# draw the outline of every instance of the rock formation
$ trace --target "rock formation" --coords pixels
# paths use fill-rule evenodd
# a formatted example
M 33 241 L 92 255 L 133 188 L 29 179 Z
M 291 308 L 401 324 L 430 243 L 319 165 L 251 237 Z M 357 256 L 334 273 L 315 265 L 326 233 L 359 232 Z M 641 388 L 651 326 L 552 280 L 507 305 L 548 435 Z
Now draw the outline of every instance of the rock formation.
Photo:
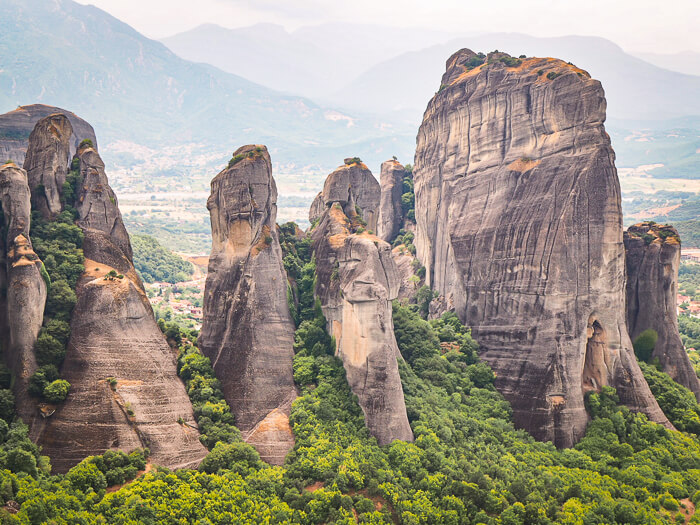
M 14 388 L 19 415 L 30 425 L 38 414 L 35 403 L 30 400 L 27 390 L 28 381 L 37 366 L 33 347 L 42 324 L 48 286 L 41 274 L 42 263 L 33 250 L 29 234 L 31 213 L 30 194 L 26 172 L 11 162 L 0 167 L 0 252 L 0 343 L 5 361 L 15 376 Z
M 637 366 L 627 330 L 625 315 L 625 266 L 619 186 L 610 139 L 604 128 L 606 102 L 602 87 L 584 71 L 556 59 L 531 58 L 519 60 L 497 52 L 483 58 L 464 48 L 449 58 L 441 86 L 428 105 L 418 134 L 414 173 L 417 228 L 415 243 L 429 283 L 472 329 L 497 377 L 496 386 L 512 404 L 515 423 L 540 439 L 553 441 L 558 446 L 571 446 L 583 435 L 588 418 L 584 405 L 584 393 L 608 385 L 616 388 L 623 403 L 670 427 Z
M 323 209 L 318 201 L 318 195 L 315 200 L 310 211 L 310 218 L 318 219 L 322 212 L 328 209 L 333 203 L 338 202 L 343 208 L 352 203 L 353 210 L 356 205 L 362 219 L 366 224 L 366 228 L 372 232 L 376 231 L 379 213 L 380 193 L 380 188 L 379 184 L 365 164 L 353 158 L 347 158 L 344 165 L 334 170 L 326 179 L 322 193 Z
M 97 143 L 94 131 L 91 125 L 71 112 L 56 107 L 39 104 L 32 105 L 22 106 L 10 112 L 0 115 L 0 163 L 11 159 L 21 167 L 24 163 L 30 134 L 39 120 L 50 115 L 58 113 L 65 115 L 70 122 L 72 129 L 70 141 L 70 157 L 74 155 L 81 141 L 85 139 L 90 139 L 96 149 Z
M 407 417 L 397 360 L 401 358 L 394 335 L 391 300 L 397 298 L 400 282 L 398 273 L 391 256 L 391 247 L 369 232 L 355 233 L 360 226 L 352 199 L 341 202 L 331 202 L 312 234 L 317 276 L 315 293 L 320 300 L 330 334 L 335 338 L 338 354 L 343 362 L 352 392 L 357 395 L 369 430 L 382 445 L 397 439 L 412 442 L 413 436 Z M 329 179 L 336 176 L 337 171 L 329 175 Z
M 322 192 L 319 192 L 314 199 L 310 207 L 309 212 L 309 221 L 312 225 L 315 221 L 319 220 L 325 210 L 325 205 Z
M 645 330 L 652 329 L 657 332 L 658 338 L 651 358 L 657 358 L 663 369 L 676 381 L 700 396 L 700 383 L 686 352 L 678 331 L 677 310 L 676 301 L 678 286 L 678 271 L 680 263 L 680 239 L 676 230 L 671 226 L 662 226 L 648 222 L 632 225 L 624 234 L 624 242 L 626 253 L 627 279 L 627 322 L 630 336 L 633 341 Z
M 108 183 L 103 164 L 95 148 L 84 144 L 77 152 L 82 181 L 75 204 L 79 215 L 77 223 L 84 232 L 85 270 L 76 287 L 77 302 L 71 317 L 71 333 L 66 357 L 61 369 L 61 376 L 72 384 L 68 397 L 42 427 L 32 427 L 32 434 L 50 457 L 55 471 L 64 472 L 88 455 L 99 454 L 108 449 L 128 450 L 139 447 L 149 447 L 151 462 L 171 468 L 196 466 L 207 452 L 200 442 L 190 402 L 183 384 L 177 376 L 176 357 L 157 326 L 142 284 L 133 266 L 130 242 L 119 211 L 116 198 Z M 51 133 L 51 127 L 39 123 L 36 134 Z M 50 161 L 36 159 L 37 166 L 54 166 Z M 50 140 L 46 137 L 36 138 L 43 144 Z
M 403 211 L 401 199 L 403 192 L 403 180 L 406 174 L 404 167 L 397 160 L 389 160 L 381 164 L 380 182 L 381 192 L 377 232 L 377 236 L 381 239 L 387 242 L 392 242 L 399 232 L 403 224 Z
M 236 423 L 246 441 L 255 446 L 265 461 L 281 465 L 294 442 L 288 419 L 292 402 L 296 396 L 292 370 L 294 326 L 287 304 L 287 283 L 276 225 L 277 191 L 271 172 L 271 160 L 265 147 L 252 145 L 239 148 L 233 155 L 238 160 L 213 178 L 207 206 L 211 215 L 213 245 L 204 295 L 204 319 L 199 341 L 202 352 L 211 359 L 216 374 L 221 382 L 225 397 L 236 417 Z
M 65 115 L 58 113 L 40 119 L 30 135 L 28 148 L 24 164 L 30 188 L 36 189 L 32 197 L 33 208 L 39 210 L 46 219 L 56 215 L 62 211 L 61 197 L 63 185 L 66 181 L 66 176 L 69 169 L 72 156 L 70 150 L 70 143 L 73 132 L 71 124 Z

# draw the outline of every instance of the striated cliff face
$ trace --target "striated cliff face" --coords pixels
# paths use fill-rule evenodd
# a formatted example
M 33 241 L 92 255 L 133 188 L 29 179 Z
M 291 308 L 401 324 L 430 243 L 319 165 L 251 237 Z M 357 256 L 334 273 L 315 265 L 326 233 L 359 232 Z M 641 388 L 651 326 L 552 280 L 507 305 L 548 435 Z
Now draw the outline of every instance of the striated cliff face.
M 25 171 L 11 163 L 0 166 L 0 272 L 0 344 L 3 349 L 3 356 L 15 379 L 14 388 L 18 413 L 28 425 L 38 416 L 36 405 L 29 397 L 27 390 L 28 380 L 37 367 L 33 347 L 42 324 L 47 292 L 46 283 L 40 272 L 42 263 L 33 250 L 29 234 L 31 213 L 30 192 Z
M 133 266 L 131 248 L 114 193 L 109 186 L 103 163 L 95 149 L 84 145 L 78 152 L 82 182 L 75 205 L 79 215 L 77 223 L 84 232 L 85 270 L 76 287 L 77 303 L 71 316 L 71 334 L 61 376 L 72 384 L 69 396 L 41 426 L 32 427 L 32 434 L 50 457 L 56 471 L 64 472 L 88 455 L 99 454 L 108 449 L 129 450 L 138 447 L 149 447 L 153 463 L 172 468 L 196 466 L 207 452 L 200 442 L 189 399 L 176 371 L 176 357 L 158 328 L 141 282 Z M 38 160 L 37 165 L 51 166 L 50 161 Z M 114 269 L 117 277 L 108 275 Z M 110 384 L 110 377 L 117 382 Z
M 630 226 L 624 234 L 624 242 L 626 253 L 627 277 L 627 320 L 630 338 L 634 341 L 644 330 L 652 329 L 657 332 L 658 338 L 652 357 L 657 358 L 663 369 L 676 381 L 700 396 L 700 383 L 682 343 L 678 330 L 676 298 L 678 286 L 678 271 L 680 263 L 680 239 L 676 230 L 671 226 L 663 226 L 647 222 Z
M 37 122 L 50 115 L 59 113 L 65 115 L 70 122 L 72 131 L 69 143 L 70 147 L 70 157 L 74 155 L 81 141 L 85 139 L 90 139 L 96 149 L 97 143 L 94 131 L 91 125 L 71 112 L 56 107 L 39 104 L 32 105 L 22 106 L 10 112 L 0 115 L 0 128 L 2 132 L 0 136 L 0 162 L 12 159 L 20 166 L 24 164 L 27 150 L 29 137 Z
M 56 215 L 62 211 L 61 195 L 71 160 L 71 138 L 73 130 L 68 118 L 62 114 L 53 114 L 38 121 L 29 138 L 29 143 L 23 169 L 27 171 L 29 185 L 34 191 L 32 198 L 33 208 L 39 210 L 46 219 Z
M 207 205 L 211 215 L 213 245 L 204 295 L 204 318 L 199 343 L 203 353 L 209 357 L 223 388 L 224 394 L 236 417 L 236 423 L 246 441 L 253 445 L 268 463 L 281 464 L 294 442 L 288 418 L 296 394 L 292 371 L 294 326 L 287 304 L 287 283 L 276 226 L 277 190 L 271 171 L 271 162 L 266 147 L 250 145 L 238 149 L 233 156 L 243 155 L 242 160 L 218 174 L 211 182 L 212 190 Z
M 391 300 L 396 298 L 399 290 L 400 278 L 391 256 L 391 247 L 377 237 L 368 233 L 356 234 L 359 223 L 353 206 L 346 214 L 340 201 L 331 204 L 312 233 L 313 249 L 315 256 L 317 279 L 315 292 L 321 303 L 330 334 L 335 338 L 338 354 L 342 359 L 352 392 L 357 395 L 369 430 L 381 445 L 396 440 L 413 441 L 413 436 L 407 417 L 397 360 L 401 358 L 394 335 Z
M 397 235 L 403 224 L 403 211 L 401 199 L 403 192 L 403 180 L 406 174 L 404 167 L 398 162 L 394 160 L 384 161 L 381 166 L 380 181 L 381 192 L 377 232 L 378 237 L 387 242 L 391 242 Z
M 484 352 L 482 356 L 497 373 L 496 385 L 513 406 L 515 422 L 539 439 L 554 441 L 557 446 L 571 446 L 583 435 L 588 418 L 584 405 L 584 393 L 607 385 L 617 388 L 621 400 L 633 409 L 645 412 L 652 420 L 669 425 L 645 382 L 633 354 L 625 319 L 625 265 L 619 185 L 609 138 L 603 126 L 606 104 L 602 87 L 585 72 L 560 60 L 533 58 L 518 60 L 496 52 L 483 59 L 465 48 L 449 58 L 440 89 L 428 105 L 418 134 L 414 173 L 417 229 L 415 242 L 419 258 L 427 270 L 427 281 L 472 329 Z
M 379 215 L 380 193 L 380 185 L 365 164 L 358 162 L 353 162 L 353 159 L 348 158 L 343 165 L 327 176 L 322 194 L 323 208 L 318 201 L 318 195 L 312 206 L 309 217 L 319 218 L 322 213 L 334 203 L 338 202 L 345 209 L 352 208 L 354 214 L 356 205 L 368 230 L 375 232 Z

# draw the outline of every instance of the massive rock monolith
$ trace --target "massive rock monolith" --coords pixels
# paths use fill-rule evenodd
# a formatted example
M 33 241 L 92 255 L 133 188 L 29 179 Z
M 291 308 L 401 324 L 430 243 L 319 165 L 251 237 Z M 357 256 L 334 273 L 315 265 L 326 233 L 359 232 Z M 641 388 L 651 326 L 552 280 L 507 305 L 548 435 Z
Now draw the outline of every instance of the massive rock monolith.
M 496 52 L 483 59 L 465 48 L 450 57 L 439 90 L 428 105 L 418 134 L 414 173 L 417 228 L 415 242 L 419 258 L 427 270 L 427 280 L 473 332 L 496 375 L 496 386 L 512 404 L 515 423 L 541 440 L 551 440 L 558 446 L 572 446 L 583 434 L 588 420 L 583 395 L 608 385 L 616 388 L 622 402 L 660 423 L 669 425 L 643 378 L 632 349 L 625 318 L 625 260 L 619 186 L 610 139 L 604 128 L 606 102 L 601 84 L 576 67 L 556 59 L 529 58 L 520 60 Z
M 70 156 L 73 156 L 82 140 L 89 139 L 95 148 L 97 148 L 95 133 L 91 125 L 73 113 L 56 107 L 39 104 L 21 106 L 14 110 L 4 114 L 0 114 L 0 128 L 2 132 L 0 139 L 0 163 L 11 159 L 21 167 L 24 163 L 27 150 L 29 137 L 37 122 L 50 115 L 59 113 L 65 115 L 70 122 L 72 129 L 70 140 Z
M 377 236 L 381 239 L 390 243 L 397 235 L 402 227 L 404 219 L 401 199 L 403 192 L 403 180 L 406 174 L 405 168 L 397 160 L 389 160 L 381 164 L 380 182 L 381 192 L 377 232 Z
M 644 330 L 651 329 L 657 332 L 658 338 L 651 357 L 657 358 L 663 370 L 669 374 L 674 380 L 700 396 L 700 383 L 686 352 L 678 331 L 677 308 L 678 276 L 681 246 L 679 234 L 672 226 L 662 226 L 654 223 L 647 222 L 630 226 L 624 234 L 624 243 L 626 251 L 627 275 L 627 320 L 630 338 L 634 341 Z
M 380 193 L 380 186 L 366 165 L 354 158 L 346 158 L 343 166 L 340 167 L 327 176 L 321 196 L 322 207 L 317 196 L 312 205 L 310 212 L 310 219 L 318 219 L 325 210 L 329 209 L 333 203 L 338 202 L 343 207 L 350 205 L 358 211 L 368 230 L 375 232 L 379 215 Z
M 30 194 L 26 172 L 11 162 L 0 166 L 0 232 L 5 233 L 0 240 L 0 344 L 3 350 L 3 357 L 14 376 L 14 388 L 18 413 L 27 424 L 31 424 L 38 415 L 36 403 L 29 397 L 27 389 L 29 378 L 38 366 L 33 347 L 42 324 L 47 292 L 46 282 L 41 273 L 42 263 L 33 250 L 29 234 L 31 213 Z
M 324 212 L 319 223 L 311 233 L 316 266 L 316 295 L 320 300 L 328 325 L 328 331 L 336 339 L 337 353 L 343 362 L 351 390 L 358 397 L 368 429 L 382 445 L 397 439 L 412 442 L 413 436 L 407 417 L 397 360 L 402 359 L 394 336 L 391 300 L 397 298 L 401 279 L 391 256 L 391 246 L 367 231 L 357 234 L 361 224 L 351 199 L 344 202 L 332 202 Z M 356 191 L 367 192 L 379 189 L 354 187 Z
M 271 161 L 266 147 L 250 145 L 239 148 L 233 155 L 240 160 L 222 171 L 211 181 L 211 194 L 207 203 L 211 216 L 213 244 L 206 283 L 204 301 L 204 317 L 199 343 L 203 353 L 209 357 L 244 438 L 258 450 L 264 460 L 274 464 L 282 464 L 294 441 L 288 420 L 292 402 L 297 394 L 293 379 L 293 345 L 295 328 L 287 303 L 287 284 L 276 225 L 277 191 L 271 172 Z
M 141 447 L 150 448 L 150 462 L 170 468 L 195 467 L 207 452 L 200 441 L 190 401 L 176 370 L 176 356 L 156 324 L 150 304 L 133 265 L 129 237 L 123 223 L 115 195 L 109 185 L 101 158 L 93 147 L 84 144 L 77 151 L 81 181 L 74 205 L 78 212 L 77 223 L 84 233 L 85 270 L 76 287 L 77 302 L 71 316 L 71 333 L 61 376 L 72 384 L 68 397 L 43 424 L 32 427 L 31 433 L 51 458 L 55 471 L 64 472 L 87 456 L 102 453 L 108 449 L 128 450 Z M 40 122 L 36 128 L 50 133 L 50 127 L 43 127 Z M 38 165 L 52 166 L 51 162 L 37 161 Z M 41 137 L 42 143 L 47 143 L 47 137 Z

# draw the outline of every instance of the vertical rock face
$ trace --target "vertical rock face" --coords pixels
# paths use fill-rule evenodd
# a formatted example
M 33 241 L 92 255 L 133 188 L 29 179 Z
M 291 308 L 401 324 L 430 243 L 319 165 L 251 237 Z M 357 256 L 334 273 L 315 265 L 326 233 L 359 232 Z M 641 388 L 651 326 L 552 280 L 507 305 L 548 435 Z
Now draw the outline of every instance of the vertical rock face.
M 41 262 L 33 251 L 29 235 L 31 210 L 29 189 L 26 172 L 13 164 L 6 164 L 0 167 L 0 244 L 0 343 L 3 349 L 3 357 L 15 376 L 14 388 L 19 415 L 30 425 L 38 414 L 35 403 L 30 400 L 27 392 L 28 380 L 37 367 L 33 347 L 42 324 L 47 291 L 46 283 L 40 272 Z
M 402 226 L 403 222 L 403 212 L 401 198 L 403 191 L 403 180 L 406 174 L 404 167 L 398 162 L 394 160 L 384 161 L 381 166 L 380 181 L 381 193 L 377 234 L 379 238 L 387 242 L 391 242 L 395 238 Z
M 59 113 L 65 115 L 70 122 L 72 129 L 70 140 L 70 157 L 74 155 L 81 141 L 85 139 L 90 139 L 96 148 L 97 142 L 94 131 L 91 125 L 73 113 L 56 107 L 39 104 L 34 104 L 20 107 L 10 112 L 0 115 L 0 127 L 3 131 L 0 141 L 0 162 L 12 159 L 21 167 L 24 163 L 30 134 L 39 120 L 50 115 Z
M 676 298 L 678 287 L 678 271 L 680 263 L 680 238 L 677 231 L 671 226 L 663 226 L 646 222 L 630 226 L 624 234 L 627 269 L 627 320 L 630 338 L 634 340 L 645 330 L 652 329 L 657 332 L 658 338 L 652 357 L 657 358 L 663 369 L 676 381 L 700 396 L 700 383 L 682 343 L 678 330 Z
M 323 193 L 319 192 L 314 199 L 310 207 L 309 212 L 309 222 L 312 224 L 320 218 L 325 210 L 325 203 L 323 197 Z
M 30 187 L 37 190 L 33 193 L 32 203 L 34 208 L 39 210 L 46 219 L 56 215 L 62 211 L 61 195 L 72 156 L 70 150 L 70 140 L 73 133 L 72 127 L 67 117 L 62 114 L 53 114 L 38 121 L 29 138 L 29 146 L 24 164 Z
M 352 391 L 358 397 L 368 428 L 381 445 L 397 439 L 412 442 L 413 436 L 407 417 L 397 360 L 401 358 L 394 335 L 391 300 L 397 297 L 400 284 L 398 272 L 392 259 L 390 246 L 377 237 L 366 232 L 359 234 L 350 233 L 359 227 L 352 205 L 346 215 L 340 202 L 334 202 L 324 213 L 312 236 L 316 264 L 317 282 L 315 292 L 321 303 L 329 331 L 336 341 L 338 354 L 342 359 Z
M 415 243 L 429 283 L 473 331 L 497 376 L 496 385 L 513 406 L 515 423 L 540 439 L 554 441 L 557 446 L 570 446 L 583 435 L 588 417 L 584 405 L 584 393 L 608 385 L 616 388 L 622 401 L 633 409 L 645 412 L 652 420 L 670 425 L 653 397 L 637 365 L 627 330 L 625 315 L 625 266 L 619 187 L 610 140 L 604 128 L 606 102 L 601 85 L 582 70 L 556 59 L 515 59 L 501 53 L 492 53 L 484 61 L 469 50 L 460 50 L 449 59 L 440 90 L 429 103 L 418 135 L 414 174 L 417 228 Z
M 380 185 L 365 164 L 347 158 L 343 166 L 339 167 L 326 178 L 322 194 L 323 203 L 326 210 L 337 201 L 344 209 L 350 204 L 354 210 L 357 205 L 363 220 L 367 223 L 367 230 L 376 231 L 379 213 L 380 195 Z M 320 216 L 318 212 L 322 210 L 315 200 L 311 210 L 316 217 Z
M 138 447 L 149 447 L 153 463 L 172 468 L 196 466 L 206 453 L 198 438 L 191 405 L 183 384 L 177 376 L 176 357 L 158 328 L 141 282 L 133 266 L 131 248 L 114 193 L 109 186 L 101 158 L 91 146 L 82 146 L 78 152 L 82 182 L 76 204 L 79 215 L 78 224 L 84 233 L 85 270 L 76 287 L 77 303 L 71 316 L 71 334 L 61 376 L 71 383 L 71 391 L 68 397 L 45 422 L 43 428 L 32 428 L 32 433 L 49 456 L 56 471 L 64 472 L 88 455 L 99 454 L 108 449 L 129 450 Z M 39 165 L 51 166 L 48 162 L 38 161 Z M 117 277 L 108 275 L 114 269 Z M 109 378 L 117 380 L 113 387 Z
M 277 190 L 271 171 L 271 162 L 266 147 L 250 145 L 239 148 L 233 157 L 242 156 L 242 160 L 219 173 L 211 182 L 211 193 L 207 205 L 211 215 L 213 244 L 204 296 L 204 318 L 199 342 L 203 353 L 209 357 L 223 388 L 224 394 L 236 417 L 236 423 L 246 441 L 252 444 L 267 462 L 281 464 L 294 443 L 288 420 L 292 401 L 297 396 L 292 372 L 294 326 L 287 304 L 287 285 L 276 226 Z

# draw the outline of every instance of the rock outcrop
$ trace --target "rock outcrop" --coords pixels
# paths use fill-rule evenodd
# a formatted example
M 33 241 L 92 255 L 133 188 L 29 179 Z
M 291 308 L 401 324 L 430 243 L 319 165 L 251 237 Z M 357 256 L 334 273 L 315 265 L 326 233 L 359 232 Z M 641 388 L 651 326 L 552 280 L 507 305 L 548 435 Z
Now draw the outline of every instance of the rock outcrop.
M 399 232 L 402 227 L 404 218 L 401 198 L 403 193 L 403 180 L 406 174 L 404 167 L 397 160 L 389 160 L 381 164 L 380 182 L 381 192 L 377 232 L 377 236 L 381 239 L 387 242 L 392 242 Z
M 681 341 L 678 328 L 676 299 L 677 295 L 681 245 L 678 233 L 672 226 L 663 226 L 648 222 L 632 225 L 624 234 L 624 242 L 626 253 L 627 277 L 627 322 L 630 336 L 633 341 L 645 330 L 650 329 L 657 331 L 658 338 L 651 358 L 657 358 L 662 368 L 677 382 L 691 390 L 700 399 L 700 383 Z
M 244 438 L 258 450 L 264 460 L 274 464 L 282 464 L 294 441 L 288 420 L 292 402 L 297 394 L 293 379 L 293 356 L 294 326 L 287 304 L 287 284 L 276 225 L 277 191 L 271 172 L 271 161 L 266 147 L 250 145 L 239 148 L 233 155 L 239 161 L 223 170 L 211 181 L 211 194 L 207 203 L 211 216 L 213 244 L 205 290 L 203 324 L 199 341 L 203 353 L 211 359 L 216 374 L 221 382 L 224 394 L 236 417 L 236 423 Z
M 496 371 L 496 386 L 512 404 L 515 423 L 541 440 L 551 440 L 558 446 L 571 446 L 583 435 L 588 418 L 584 405 L 584 393 L 608 385 L 616 388 L 622 402 L 660 423 L 670 426 L 650 391 L 637 364 L 627 330 L 625 315 L 625 261 L 619 186 L 610 139 L 604 128 L 606 102 L 601 84 L 576 67 L 555 59 L 516 59 L 499 52 L 482 58 L 465 48 L 451 56 L 439 90 L 428 105 L 418 134 L 414 173 L 417 227 L 415 243 L 419 259 L 427 269 L 427 281 L 471 328 L 483 351 L 482 356 Z
M 24 168 L 27 173 L 29 185 L 34 191 L 32 197 L 33 208 L 39 210 L 46 219 L 56 215 L 62 211 L 61 195 L 71 160 L 71 138 L 73 130 L 69 120 L 65 115 L 58 113 L 45 117 L 38 121 L 34 129 L 30 135 L 28 148 L 24 164 Z
M 309 222 L 313 225 L 314 222 L 320 219 L 326 209 L 325 204 L 323 197 L 323 193 L 319 192 L 314 199 L 310 207 L 309 212 Z
M 82 181 L 75 204 L 79 215 L 77 223 L 84 232 L 85 270 L 76 287 L 77 302 L 71 317 L 71 333 L 65 360 L 61 369 L 61 376 L 72 384 L 67 398 L 41 428 L 32 427 L 32 434 L 50 457 L 55 471 L 64 472 L 87 456 L 102 453 L 108 449 L 130 450 L 139 447 L 149 447 L 151 462 L 171 468 L 195 467 L 207 452 L 200 442 L 191 404 L 183 384 L 177 376 L 176 357 L 157 326 L 142 284 L 133 266 L 130 242 L 119 211 L 116 197 L 109 185 L 101 158 L 93 147 L 83 144 L 77 153 Z M 53 166 L 49 161 L 38 160 L 36 165 Z M 39 128 L 49 132 L 51 127 Z M 42 144 L 49 139 L 41 137 Z
M 343 362 L 352 392 L 357 396 L 370 432 L 383 445 L 395 440 L 412 441 L 413 436 L 407 417 L 397 360 L 402 359 L 394 336 L 391 300 L 397 297 L 401 281 L 391 256 L 391 246 L 365 231 L 357 235 L 360 224 L 352 202 L 346 201 L 344 211 L 342 202 L 332 202 L 312 233 L 317 275 L 315 294 L 320 300 L 328 325 L 328 331 L 335 338 L 338 354 Z
M 334 203 L 338 202 L 344 209 L 349 205 L 354 209 L 358 210 L 369 231 L 376 232 L 379 213 L 380 196 L 381 192 L 379 184 L 366 165 L 352 158 L 348 158 L 343 165 L 331 173 L 326 179 L 322 193 L 323 209 L 315 199 L 310 212 L 310 220 L 313 214 L 315 220 Z
M 97 142 L 94 131 L 91 125 L 71 112 L 56 107 L 39 104 L 21 106 L 10 112 L 0 115 L 0 161 L 13 160 L 19 166 L 24 165 L 30 134 L 39 120 L 53 114 L 59 113 L 65 115 L 70 122 L 72 129 L 70 141 L 70 156 L 73 156 L 82 140 L 89 139 L 97 149 Z
M 15 377 L 14 388 L 19 415 L 29 424 L 38 416 L 36 405 L 29 397 L 27 389 L 29 378 L 38 366 L 33 347 L 42 324 L 48 286 L 41 273 L 42 263 L 33 250 L 29 234 L 31 213 L 30 194 L 26 172 L 12 163 L 0 166 L 0 232 L 4 232 L 0 240 L 0 344 L 3 350 L 3 358 Z

